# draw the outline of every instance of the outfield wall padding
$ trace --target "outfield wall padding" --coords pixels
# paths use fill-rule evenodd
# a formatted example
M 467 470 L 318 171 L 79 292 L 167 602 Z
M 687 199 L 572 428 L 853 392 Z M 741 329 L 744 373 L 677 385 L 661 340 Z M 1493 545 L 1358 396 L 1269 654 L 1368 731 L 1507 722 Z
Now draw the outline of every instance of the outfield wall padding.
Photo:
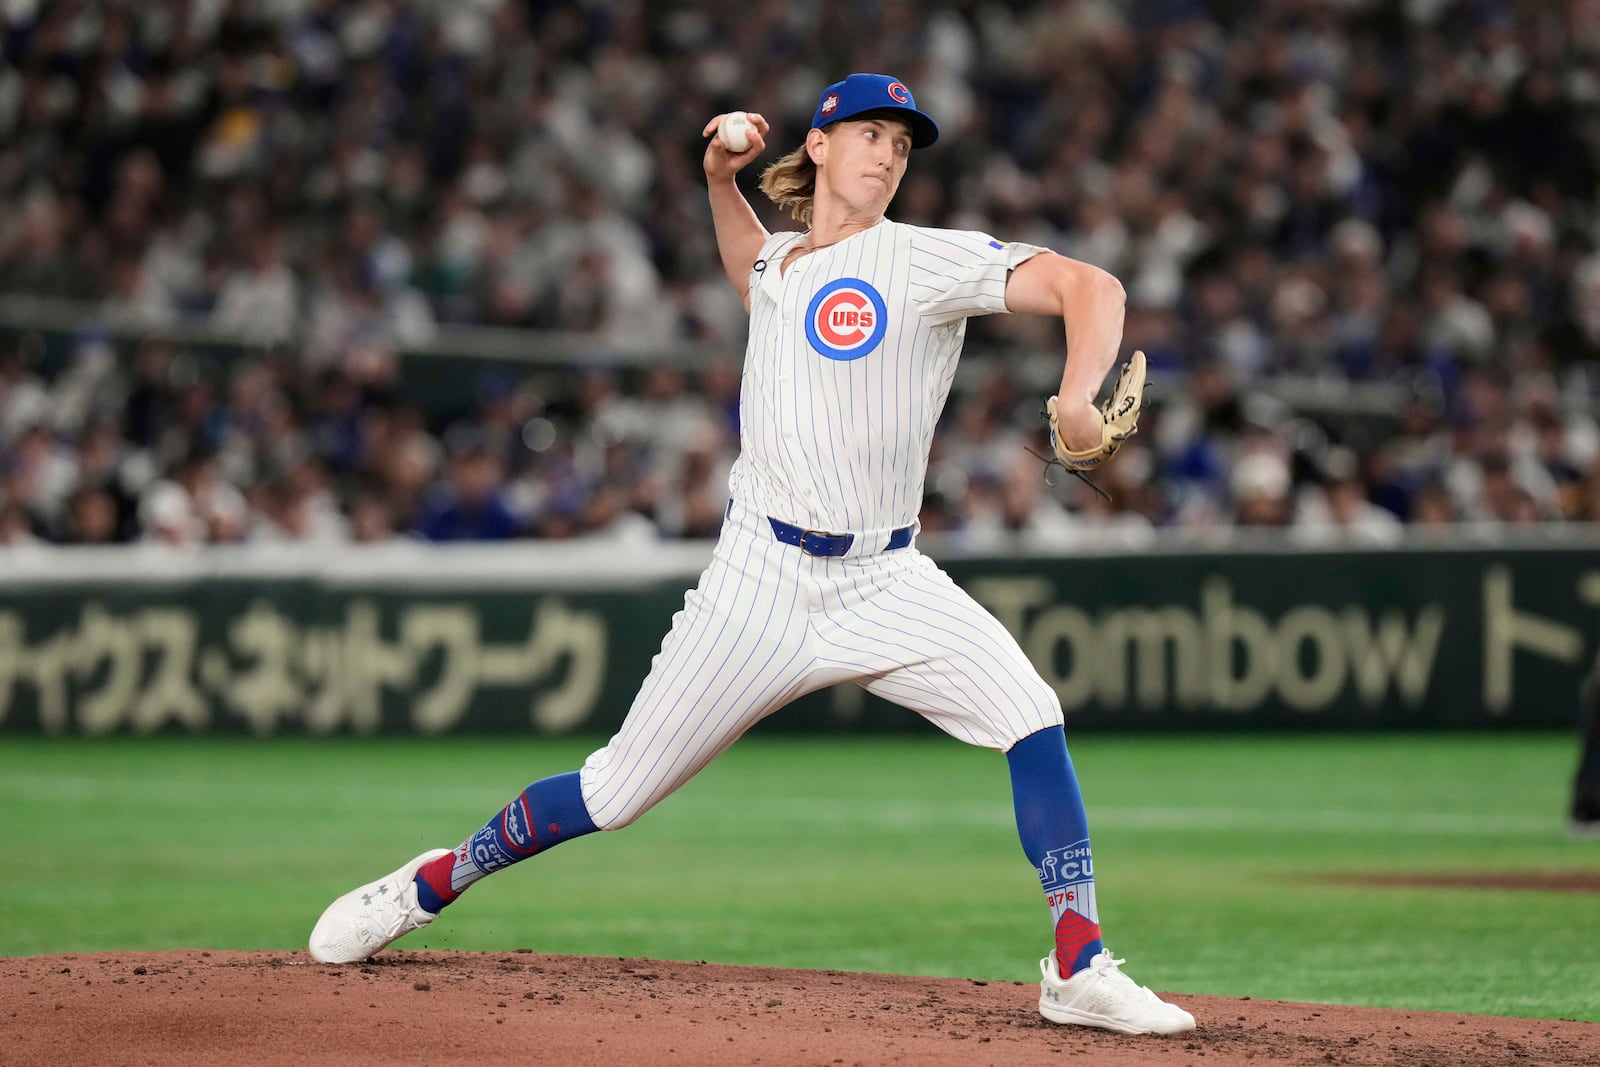
M 557 546 L 534 544 L 446 549 L 407 545 L 384 551 L 49 552 L 0 560 L 0 732 L 62 734 L 157 733 L 601 733 L 618 726 L 688 587 L 709 556 L 709 546 Z M 945 569 L 1005 623 L 1061 699 L 1069 727 L 1123 730 L 1273 728 L 1534 728 L 1571 726 L 1577 719 L 1577 689 L 1600 632 L 1600 551 L 1580 543 L 1553 547 L 1409 549 L 1388 551 L 1159 552 L 1042 559 L 945 558 Z M 856 731 L 915 728 L 915 717 L 847 685 L 801 699 L 763 729 Z

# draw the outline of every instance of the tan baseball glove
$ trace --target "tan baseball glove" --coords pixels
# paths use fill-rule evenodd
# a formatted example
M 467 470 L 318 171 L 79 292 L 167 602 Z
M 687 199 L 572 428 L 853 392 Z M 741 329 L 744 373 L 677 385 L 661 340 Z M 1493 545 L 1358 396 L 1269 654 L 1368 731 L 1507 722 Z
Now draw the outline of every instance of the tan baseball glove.
M 1146 380 L 1146 360 L 1142 351 L 1135 351 L 1122 368 L 1111 397 L 1101 405 L 1102 425 L 1101 441 L 1097 446 L 1075 451 L 1064 447 L 1058 434 L 1057 397 L 1051 396 L 1046 403 L 1051 443 L 1057 458 L 1068 470 L 1077 473 L 1096 469 L 1115 454 L 1125 440 L 1136 432 Z

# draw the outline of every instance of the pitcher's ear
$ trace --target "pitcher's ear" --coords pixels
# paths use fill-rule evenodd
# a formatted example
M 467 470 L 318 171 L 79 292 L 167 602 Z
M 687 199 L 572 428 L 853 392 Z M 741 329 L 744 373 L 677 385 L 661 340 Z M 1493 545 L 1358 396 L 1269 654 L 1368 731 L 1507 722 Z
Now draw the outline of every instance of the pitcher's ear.
M 815 165 L 822 165 L 826 152 L 827 136 L 821 129 L 813 128 L 807 134 L 805 144 L 807 155 Z

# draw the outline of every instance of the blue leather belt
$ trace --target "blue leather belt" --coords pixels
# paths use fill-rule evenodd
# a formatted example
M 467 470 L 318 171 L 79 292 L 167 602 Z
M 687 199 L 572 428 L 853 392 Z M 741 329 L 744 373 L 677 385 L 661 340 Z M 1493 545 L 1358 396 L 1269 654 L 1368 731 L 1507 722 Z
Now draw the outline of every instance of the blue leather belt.
M 808 554 L 821 557 L 840 557 L 849 552 L 854 543 L 856 535 L 852 533 L 831 533 L 809 530 L 769 517 L 768 521 L 778 541 L 799 547 Z M 911 543 L 914 526 L 907 526 L 893 531 L 882 551 L 888 551 L 906 547 Z

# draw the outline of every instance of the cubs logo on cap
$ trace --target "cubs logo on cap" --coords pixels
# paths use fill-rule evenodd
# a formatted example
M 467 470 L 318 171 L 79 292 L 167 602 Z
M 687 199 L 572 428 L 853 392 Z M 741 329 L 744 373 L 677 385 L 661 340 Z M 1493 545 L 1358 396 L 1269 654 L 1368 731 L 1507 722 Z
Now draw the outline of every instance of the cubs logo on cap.
M 869 73 L 855 73 L 823 90 L 813 119 L 812 128 L 820 128 L 831 122 L 845 121 L 868 112 L 888 111 L 907 122 L 912 132 L 912 148 L 924 148 L 936 142 L 939 135 L 939 128 L 932 118 L 917 109 L 914 98 L 902 81 L 888 75 Z
M 857 360 L 875 350 L 883 342 L 887 326 L 886 304 L 880 293 L 869 283 L 857 278 L 843 278 L 831 282 L 819 289 L 809 304 L 806 315 L 806 333 L 811 346 L 825 358 L 841 361 Z

